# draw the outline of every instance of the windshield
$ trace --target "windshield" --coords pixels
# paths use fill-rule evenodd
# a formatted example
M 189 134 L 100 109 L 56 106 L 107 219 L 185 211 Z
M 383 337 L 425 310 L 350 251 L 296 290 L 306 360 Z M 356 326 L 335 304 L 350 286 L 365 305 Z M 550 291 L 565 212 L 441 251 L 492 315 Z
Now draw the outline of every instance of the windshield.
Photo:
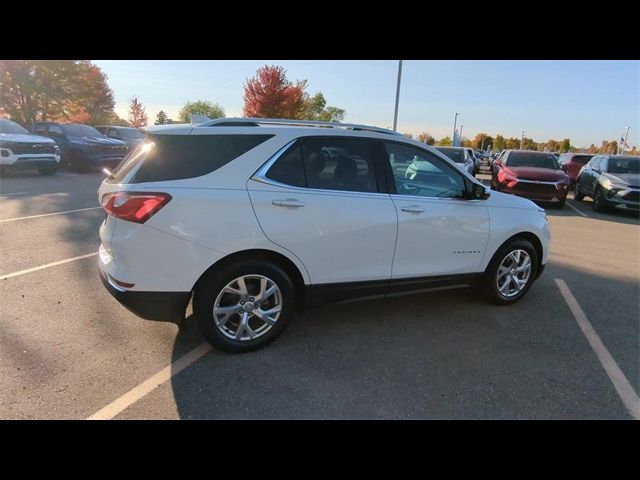
M 464 154 L 462 149 L 446 148 L 438 147 L 436 149 L 448 157 L 456 163 L 465 163 Z
M 120 128 L 119 130 L 125 139 L 132 140 L 141 139 L 145 138 L 145 136 L 142 132 L 135 128 Z
M 77 137 L 96 137 L 100 138 L 105 136 L 94 128 L 86 125 L 76 124 L 64 124 L 60 125 L 63 130 L 67 135 Z
M 559 169 L 557 158 L 552 154 L 539 154 L 527 152 L 511 152 L 508 157 L 505 163 L 506 165 L 516 167 L 532 167 L 552 169 Z
M 18 124 L 9 120 L 0 120 L 0 133 L 5 134 L 23 134 L 30 135 L 30 133 L 25 129 Z
M 626 174 L 640 174 L 640 157 L 623 157 L 617 158 L 611 157 L 609 160 L 609 166 L 607 170 L 609 173 Z

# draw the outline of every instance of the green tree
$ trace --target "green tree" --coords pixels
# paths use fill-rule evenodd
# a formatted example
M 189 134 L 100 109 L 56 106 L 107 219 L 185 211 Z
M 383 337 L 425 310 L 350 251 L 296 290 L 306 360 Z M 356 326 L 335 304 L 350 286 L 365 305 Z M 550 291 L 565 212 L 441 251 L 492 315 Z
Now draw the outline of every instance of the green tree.
M 305 108 L 304 119 L 334 122 L 339 122 L 343 120 L 346 114 L 344 109 L 326 105 L 326 100 L 324 96 L 320 91 L 311 97 L 305 93 L 304 98 Z
M 566 138 L 560 143 L 560 152 L 565 153 L 563 152 L 568 152 L 570 149 L 571 148 L 570 139 Z
M 522 143 L 522 148 L 525 150 L 537 150 L 537 144 L 534 140 L 530 138 L 524 137 Z M 519 144 L 518 147 L 519 149 Z
M 445 137 L 444 137 L 437 142 L 436 141 L 436 145 L 441 146 L 451 146 L 452 142 L 452 141 L 451 137 L 447 136 Z
M 212 119 L 217 118 L 225 118 L 225 111 L 219 104 L 208 101 L 197 100 L 192 102 L 187 102 L 179 112 L 179 120 L 184 123 L 191 123 L 191 114 L 205 116 Z
M 167 123 L 168 118 L 166 114 L 162 109 L 157 115 L 154 124 L 157 125 L 162 125 Z
M 547 151 L 551 152 L 555 152 L 560 151 L 560 143 L 554 139 L 550 139 L 545 143 L 544 147 Z
M 434 145 L 435 141 L 434 137 L 429 134 L 428 132 L 424 131 L 418 135 L 417 139 L 419 142 L 424 143 L 428 145 Z
M 505 148 L 508 149 L 519 149 L 520 147 L 520 138 L 511 137 L 505 140 Z
M 496 135 L 496 136 L 493 142 L 493 149 L 499 151 L 504 150 L 506 145 L 504 137 L 501 135 Z

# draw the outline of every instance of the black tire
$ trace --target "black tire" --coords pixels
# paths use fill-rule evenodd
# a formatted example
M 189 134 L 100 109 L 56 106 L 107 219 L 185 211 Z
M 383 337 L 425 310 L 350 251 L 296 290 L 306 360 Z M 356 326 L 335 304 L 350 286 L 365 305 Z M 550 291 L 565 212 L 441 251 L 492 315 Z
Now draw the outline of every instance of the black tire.
M 608 209 L 606 201 L 603 190 L 600 188 L 598 188 L 595 193 L 593 198 L 592 207 L 595 212 L 604 212 Z
M 578 182 L 576 182 L 575 187 L 574 199 L 577 201 L 583 201 L 585 196 L 582 192 L 580 187 L 580 183 Z
M 194 291 L 193 304 L 194 315 L 201 333 L 210 344 L 221 350 L 234 353 L 241 353 L 253 351 L 263 347 L 280 335 L 284 330 L 294 314 L 296 298 L 294 285 L 285 271 L 277 265 L 267 260 L 253 260 L 236 263 L 211 272 L 199 281 Z M 260 275 L 270 278 L 278 287 L 282 295 L 282 309 L 275 325 L 268 330 L 263 335 L 251 340 L 235 340 L 224 335 L 215 324 L 213 312 L 214 304 L 218 295 L 231 281 L 244 275 Z
M 525 296 L 535 279 L 537 274 L 538 264 L 538 255 L 534 247 L 529 241 L 519 238 L 515 238 L 496 252 L 485 271 L 484 277 L 482 280 L 482 286 L 484 291 L 485 297 L 493 303 L 500 305 L 509 305 L 516 302 Z M 526 251 L 529 255 L 531 262 L 531 271 L 525 286 L 519 293 L 512 297 L 505 297 L 499 292 L 497 282 L 497 276 L 500 265 L 507 255 L 513 251 L 518 249 Z
M 57 167 L 51 167 L 47 168 L 44 168 L 38 169 L 41 175 L 48 176 L 55 175 L 57 171 Z

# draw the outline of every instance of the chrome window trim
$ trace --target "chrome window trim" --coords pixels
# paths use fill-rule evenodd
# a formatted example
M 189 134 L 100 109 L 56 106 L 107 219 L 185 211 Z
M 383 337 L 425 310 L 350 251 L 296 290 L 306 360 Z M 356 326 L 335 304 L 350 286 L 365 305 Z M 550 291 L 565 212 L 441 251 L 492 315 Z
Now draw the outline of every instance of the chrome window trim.
M 300 138 L 295 138 L 282 147 L 261 167 L 251 176 L 249 180 L 253 180 L 271 186 L 290 189 L 303 193 L 318 194 L 325 194 L 356 195 L 360 196 L 364 195 L 368 196 L 389 197 L 389 193 L 383 192 L 367 192 L 347 190 L 317 189 L 286 184 L 268 178 L 266 175 L 275 162 Z

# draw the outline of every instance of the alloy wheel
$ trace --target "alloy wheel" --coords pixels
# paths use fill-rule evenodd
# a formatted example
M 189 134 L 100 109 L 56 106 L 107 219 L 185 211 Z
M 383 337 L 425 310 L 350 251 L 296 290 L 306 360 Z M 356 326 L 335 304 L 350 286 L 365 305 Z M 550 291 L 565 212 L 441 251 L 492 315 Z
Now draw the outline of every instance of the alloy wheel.
M 238 341 L 250 341 L 265 335 L 277 322 L 281 314 L 283 301 L 282 292 L 276 283 L 266 276 L 255 274 L 249 274 L 237 278 L 228 283 L 219 293 L 214 303 L 213 312 L 213 319 L 218 330 L 228 338 Z
M 499 294 L 506 298 L 511 298 L 521 293 L 527 285 L 532 269 L 531 256 L 524 250 L 518 249 L 512 251 L 506 255 L 500 264 L 497 272 L 496 281 Z

